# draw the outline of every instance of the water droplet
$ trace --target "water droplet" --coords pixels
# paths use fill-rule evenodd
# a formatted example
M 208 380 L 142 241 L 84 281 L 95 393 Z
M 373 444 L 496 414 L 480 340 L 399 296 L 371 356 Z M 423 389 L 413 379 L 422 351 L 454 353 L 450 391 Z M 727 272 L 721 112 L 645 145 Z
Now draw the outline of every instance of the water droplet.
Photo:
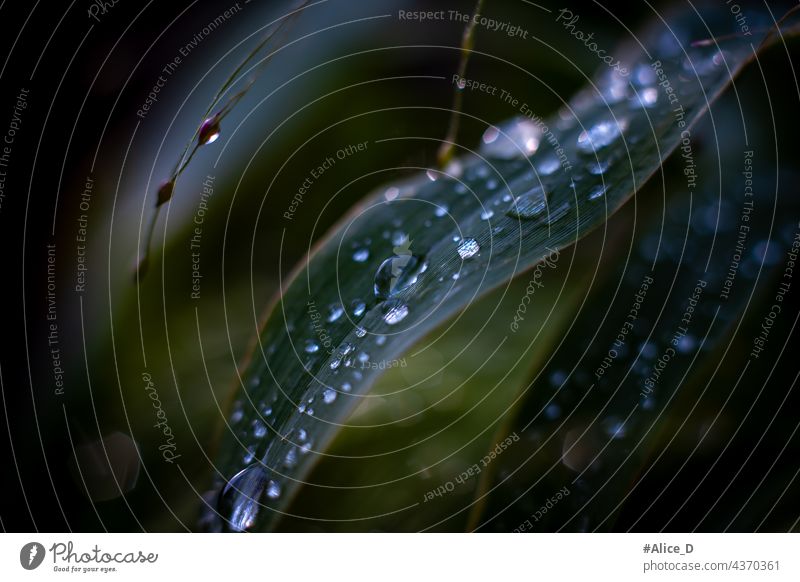
M 273 499 L 279 499 L 281 492 L 281 488 L 279 484 L 272 480 L 270 480 L 267 485 L 266 492 L 268 498 Z
M 245 464 L 248 464 L 252 462 L 255 456 L 255 450 L 253 446 L 247 447 L 247 452 L 243 457 L 242 459 Z
M 506 211 L 506 214 L 514 218 L 529 219 L 535 218 L 542 214 L 547 207 L 547 198 L 544 190 L 541 186 L 537 186 L 525 192 L 516 198 Z
M 385 344 L 386 342 L 386 336 L 381 335 L 376 337 L 375 341 L 376 345 L 381 346 Z
M 397 198 L 400 193 L 398 187 L 389 187 L 384 193 L 385 199 L 390 202 Z
M 478 242 L 473 238 L 466 238 L 457 246 L 457 250 L 458 254 L 462 260 L 464 260 L 472 257 L 479 252 L 480 248 Z
M 365 328 L 361 327 L 357 327 L 355 331 L 355 335 L 360 338 L 365 336 L 367 334 L 367 330 Z
M 397 304 L 388 309 L 383 318 L 385 322 L 389 325 L 394 325 L 400 322 L 407 317 L 409 310 L 407 306 L 403 304 Z
M 269 478 L 266 468 L 260 464 L 251 464 L 231 478 L 222 490 L 219 498 L 217 510 L 225 520 L 227 529 L 234 531 L 247 531 L 253 527 L 264 500 L 264 496 L 274 499 L 269 493 L 274 488 L 275 482 Z
M 609 168 L 611 163 L 610 160 L 601 160 L 599 161 L 592 161 L 587 164 L 587 169 L 590 174 L 595 175 L 601 175 L 606 172 Z
M 329 314 L 327 320 L 330 324 L 336 321 L 344 314 L 344 310 L 342 306 L 338 304 L 333 304 L 329 306 Z
M 560 167 L 560 163 L 558 158 L 554 156 L 549 156 L 542 161 L 537 167 L 538 173 L 544 176 L 553 174 Z
M 480 216 L 481 220 L 488 220 L 492 217 L 494 216 L 494 212 L 490 209 L 487 209 L 482 212 L 481 212 Z
M 626 123 L 622 120 L 615 121 L 610 120 L 600 122 L 593 126 L 589 130 L 585 130 L 578 136 L 577 146 L 580 150 L 586 153 L 590 153 L 608 146 L 615 142 L 620 136 L 626 127 Z
M 444 173 L 449 177 L 454 178 L 458 178 L 462 175 L 463 171 L 463 166 L 460 161 L 456 160 L 451 160 L 444 169 Z
M 334 402 L 337 398 L 337 394 L 335 390 L 328 388 L 323 393 L 323 400 L 326 404 L 330 404 Z
M 352 388 L 351 384 L 348 382 L 344 382 L 341 386 L 341 390 L 345 392 L 350 392 Z
M 567 374 L 561 370 L 555 370 L 550 376 L 550 381 L 554 388 L 558 388 L 562 387 L 567 378 Z
M 725 56 L 719 51 L 715 51 L 712 55 L 705 57 L 696 56 L 694 57 L 688 56 L 683 62 L 683 69 L 692 79 L 696 75 L 705 76 L 718 71 L 722 69 L 722 66 L 725 62 Z
M 642 343 L 639 347 L 640 354 L 642 358 L 647 359 L 654 359 L 658 354 L 658 346 L 653 342 L 647 341 Z
M 404 246 L 409 244 L 408 239 L 408 235 L 401 231 L 395 231 L 392 235 L 391 241 L 394 246 Z
M 422 257 L 411 253 L 409 248 L 410 242 L 405 243 L 394 248 L 395 255 L 383 261 L 377 270 L 374 281 L 374 294 L 380 299 L 384 300 L 410 287 L 416 283 L 419 277 L 427 268 L 427 264 Z
M 243 416 L 243 410 L 240 408 L 236 408 L 232 413 L 230 419 L 233 424 L 240 422 Z
M 341 357 L 337 357 L 330 361 L 330 368 L 331 370 L 335 370 L 339 368 L 342 362 L 342 358 Z
M 354 300 L 351 305 L 352 311 L 354 317 L 361 317 L 365 312 L 366 308 L 366 304 L 362 301 L 358 300 Z
M 267 427 L 264 423 L 259 420 L 255 420 L 253 423 L 253 434 L 255 438 L 262 438 L 266 435 L 267 431 Z
M 353 255 L 353 260 L 359 263 L 365 262 L 369 257 L 369 249 L 363 248 L 355 251 Z
M 645 107 L 649 108 L 654 106 L 657 102 L 658 98 L 658 90 L 652 87 L 648 87 L 640 91 L 631 101 L 632 105 L 635 107 Z
M 435 210 L 434 213 L 436 217 L 443 217 L 448 213 L 449 209 L 447 205 L 438 205 Z
M 607 186 L 601 184 L 592 188 L 588 193 L 587 198 L 589 201 L 593 201 L 602 198 L 605 194 L 607 190 Z
M 762 240 L 753 245 L 752 256 L 756 263 L 768 266 L 774 265 L 780 262 L 782 255 L 781 250 L 778 243 L 767 240 Z
M 696 345 L 696 341 L 693 336 L 689 335 L 685 335 L 679 339 L 676 347 L 679 352 L 685 354 L 690 352 L 694 349 Z
M 510 159 L 518 157 L 527 157 L 535 153 L 539 148 L 541 137 L 541 128 L 529 119 L 519 119 L 506 126 L 502 133 L 496 128 L 490 128 L 484 133 L 483 140 L 485 145 L 481 148 L 485 155 L 502 159 Z
M 174 178 L 169 179 L 161 184 L 157 192 L 157 199 L 156 206 L 160 206 L 165 203 L 169 201 L 172 197 L 174 190 L 175 183 Z
M 628 96 L 629 87 L 627 78 L 620 75 L 616 72 L 612 70 L 602 79 L 602 95 L 606 103 L 611 104 L 621 101 Z
M 288 468 L 292 468 L 296 466 L 297 462 L 297 451 L 296 447 L 292 447 L 287 452 L 284 458 L 283 463 L 284 467 Z
M 439 176 L 439 172 L 437 170 L 429 169 L 426 171 L 426 175 L 430 181 L 435 181 L 437 180 Z
M 304 350 L 307 353 L 315 353 L 319 351 L 319 345 L 315 343 L 315 342 L 311 340 L 307 340 L 305 345 Z
M 633 79 L 636 84 L 640 86 L 649 86 L 655 84 L 657 80 L 656 74 L 652 67 L 642 63 L 640 63 L 634 68 Z
M 489 126 L 485 131 L 482 137 L 483 144 L 490 144 L 496 141 L 500 133 L 497 127 L 493 126 Z
M 203 121 L 198 132 L 198 145 L 206 145 L 212 143 L 217 140 L 220 134 L 219 118 L 216 114 Z
M 544 414 L 547 419 L 552 420 L 558 419 L 561 413 L 561 409 L 558 404 L 553 403 L 549 405 L 545 408 Z

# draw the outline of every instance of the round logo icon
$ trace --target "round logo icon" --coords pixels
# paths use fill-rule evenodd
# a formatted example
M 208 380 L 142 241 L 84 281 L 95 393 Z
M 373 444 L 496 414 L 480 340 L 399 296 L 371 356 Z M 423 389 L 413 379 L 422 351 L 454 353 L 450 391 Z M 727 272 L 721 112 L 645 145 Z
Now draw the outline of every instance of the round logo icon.
M 30 542 L 23 546 L 20 552 L 20 562 L 23 568 L 27 570 L 32 570 L 41 565 L 45 557 L 45 549 L 43 545 L 37 542 Z

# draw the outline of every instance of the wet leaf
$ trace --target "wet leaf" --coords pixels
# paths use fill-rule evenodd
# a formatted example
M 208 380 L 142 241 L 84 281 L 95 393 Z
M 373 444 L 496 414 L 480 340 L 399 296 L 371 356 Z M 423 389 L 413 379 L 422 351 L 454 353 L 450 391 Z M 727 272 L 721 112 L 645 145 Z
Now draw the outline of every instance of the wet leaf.
M 592 86 L 580 93 L 552 119 L 518 118 L 486 130 L 480 150 L 457 158 L 443 171 L 432 169 L 372 193 L 318 245 L 287 283 L 270 311 L 253 356 L 244 371 L 218 458 L 217 494 L 210 502 L 203 520 L 209 529 L 264 530 L 274 528 L 311 468 L 367 394 L 384 366 L 489 290 L 508 285 L 511 279 L 604 223 L 658 169 L 673 150 L 684 146 L 691 160 L 692 126 L 754 53 L 755 37 L 733 37 L 719 45 L 690 47 L 693 39 L 729 32 L 735 23 L 723 8 L 699 21 L 694 13 L 673 18 L 668 27 L 659 23 L 639 39 L 646 50 L 628 48 L 625 56 L 627 76 L 605 68 Z M 694 167 L 686 164 L 681 169 L 691 183 Z M 586 455 L 575 459 L 575 466 L 584 464 Z

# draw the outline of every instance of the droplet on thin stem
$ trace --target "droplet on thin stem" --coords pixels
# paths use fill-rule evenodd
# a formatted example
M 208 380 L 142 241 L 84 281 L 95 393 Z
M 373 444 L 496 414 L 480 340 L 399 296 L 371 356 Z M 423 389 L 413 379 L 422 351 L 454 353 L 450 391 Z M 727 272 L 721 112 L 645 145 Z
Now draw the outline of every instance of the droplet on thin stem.
M 215 114 L 204 121 L 201 126 L 198 132 L 198 145 L 206 145 L 214 142 L 220 135 L 219 115 Z
M 175 185 L 174 178 L 172 178 L 162 183 L 158 190 L 157 197 L 156 208 L 171 200 Z

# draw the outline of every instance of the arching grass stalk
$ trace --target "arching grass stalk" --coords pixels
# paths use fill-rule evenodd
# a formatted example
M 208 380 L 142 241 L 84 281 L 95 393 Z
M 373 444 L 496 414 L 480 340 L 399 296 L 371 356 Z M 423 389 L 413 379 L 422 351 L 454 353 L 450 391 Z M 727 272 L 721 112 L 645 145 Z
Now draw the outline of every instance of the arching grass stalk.
M 463 96 L 463 87 L 457 84 L 454 90 L 454 94 L 450 120 L 447 134 L 437 153 L 437 162 L 440 169 L 444 169 L 454 156 L 455 150 L 454 144 L 458 134 Z M 458 75 L 459 81 L 464 78 L 466 68 L 474 46 L 474 39 L 476 23 L 481 12 L 484 0 L 477 0 L 473 15 L 469 22 L 466 26 L 462 37 Z
M 247 94 L 271 60 L 285 46 L 283 40 L 287 31 L 296 21 L 304 10 L 311 5 L 310 0 L 300 0 L 293 9 L 273 22 L 262 40 L 241 61 L 217 91 L 203 115 L 203 120 L 198 126 L 179 156 L 169 178 L 159 185 L 154 209 L 147 230 L 134 275 L 134 282 L 138 284 L 147 272 L 151 255 L 152 241 L 161 207 L 171 200 L 178 179 L 187 167 L 200 147 L 215 142 L 219 135 L 221 122 L 243 97 Z M 275 47 L 246 72 L 249 76 L 242 88 L 225 99 L 225 94 L 244 77 L 243 71 L 263 52 L 266 47 Z

